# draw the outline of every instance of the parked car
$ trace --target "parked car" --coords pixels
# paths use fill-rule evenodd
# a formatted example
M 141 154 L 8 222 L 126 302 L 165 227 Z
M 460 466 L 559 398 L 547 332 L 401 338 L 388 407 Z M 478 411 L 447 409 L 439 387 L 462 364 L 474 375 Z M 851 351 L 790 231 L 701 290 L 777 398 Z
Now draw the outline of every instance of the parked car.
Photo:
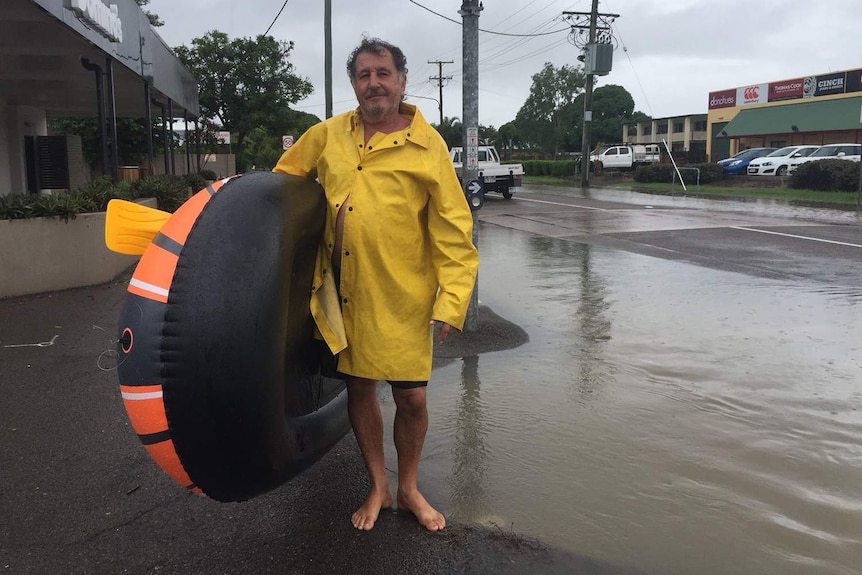
M 748 175 L 768 175 L 783 176 L 787 174 L 789 160 L 795 158 L 806 157 L 820 147 L 815 145 L 798 145 L 783 147 L 762 157 L 753 159 L 749 164 L 747 170 Z
M 829 144 L 822 146 L 806 157 L 795 158 L 789 161 L 788 168 L 788 174 L 792 174 L 798 166 L 806 162 L 827 159 L 841 159 L 859 161 L 862 156 L 862 144 L 856 143 L 839 143 L 837 144 Z
M 741 175 L 746 174 L 747 167 L 752 160 L 766 155 L 778 149 L 774 147 L 763 147 L 761 148 L 750 148 L 742 151 L 730 157 L 717 162 L 722 168 L 723 174 L 728 175 Z

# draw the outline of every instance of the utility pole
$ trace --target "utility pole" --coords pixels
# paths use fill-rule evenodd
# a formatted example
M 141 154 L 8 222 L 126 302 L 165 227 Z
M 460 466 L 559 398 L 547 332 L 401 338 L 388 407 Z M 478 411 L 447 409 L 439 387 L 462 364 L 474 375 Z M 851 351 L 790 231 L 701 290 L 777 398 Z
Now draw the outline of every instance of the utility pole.
M 324 12 L 325 52 L 325 116 L 328 120 L 333 114 L 332 73 L 332 44 L 331 21 L 331 0 L 325 0 Z
M 460 12 L 463 23 L 462 57 L 463 61 L 462 124 L 462 149 L 465 153 L 462 163 L 462 185 L 466 196 L 468 184 L 477 178 L 478 174 L 478 46 L 479 16 L 483 8 L 480 0 L 463 0 Z M 464 326 L 466 332 L 476 332 L 478 328 L 478 276 L 473 290 Z M 473 244 L 478 246 L 478 213 L 473 210 Z
M 443 114 L 443 82 L 452 79 L 452 76 L 442 76 L 442 65 L 454 63 L 453 61 L 428 61 L 429 64 L 438 64 L 438 76 L 429 78 L 429 80 L 438 82 L 439 92 L 439 102 L 438 100 L 439 110 L 440 125 L 442 128 L 444 115 Z
M 573 43 L 584 50 L 584 55 L 578 58 L 585 63 L 586 80 L 584 104 L 584 118 L 582 135 L 581 182 L 582 187 L 589 187 L 589 176 L 591 143 L 592 95 L 594 84 L 594 76 L 607 74 L 610 70 L 610 61 L 606 62 L 606 67 L 598 63 L 599 45 L 612 45 L 612 35 L 610 25 L 619 14 L 599 14 L 598 9 L 599 0 L 593 0 L 590 13 L 576 12 L 563 12 L 564 17 L 572 21 Z M 586 44 L 579 42 L 575 30 L 583 31 L 588 29 L 588 40 Z M 588 24 L 584 24 L 584 20 L 588 20 Z M 612 54 L 612 47 L 609 53 L 604 55 Z

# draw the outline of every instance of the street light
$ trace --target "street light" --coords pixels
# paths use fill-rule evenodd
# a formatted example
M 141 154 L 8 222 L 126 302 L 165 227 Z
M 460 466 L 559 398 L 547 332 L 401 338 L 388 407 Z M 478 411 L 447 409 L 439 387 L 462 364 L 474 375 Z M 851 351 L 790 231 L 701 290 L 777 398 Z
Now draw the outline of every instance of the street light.
M 443 124 L 443 114 L 442 105 L 441 101 L 435 98 L 428 97 L 408 94 L 405 94 L 406 97 L 411 98 L 418 98 L 431 100 L 437 102 L 440 116 L 440 124 L 441 128 Z

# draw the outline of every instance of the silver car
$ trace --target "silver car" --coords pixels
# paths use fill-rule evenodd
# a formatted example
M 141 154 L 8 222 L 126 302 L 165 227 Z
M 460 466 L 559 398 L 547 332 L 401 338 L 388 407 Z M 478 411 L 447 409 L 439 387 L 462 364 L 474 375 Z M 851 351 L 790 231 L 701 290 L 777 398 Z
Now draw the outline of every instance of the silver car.
M 813 152 L 808 157 L 795 158 L 789 161 L 788 170 L 788 174 L 792 174 L 796 169 L 800 165 L 807 162 L 828 159 L 839 159 L 859 161 L 862 156 L 862 144 L 856 143 L 840 143 L 838 144 L 829 144 L 822 146 Z

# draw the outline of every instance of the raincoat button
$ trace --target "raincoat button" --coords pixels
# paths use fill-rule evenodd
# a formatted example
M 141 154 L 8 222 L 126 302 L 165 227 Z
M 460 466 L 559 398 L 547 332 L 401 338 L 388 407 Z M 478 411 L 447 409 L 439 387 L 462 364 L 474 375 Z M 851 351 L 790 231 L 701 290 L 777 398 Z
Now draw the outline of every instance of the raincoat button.
M 348 208 L 348 211 L 353 211 L 353 207 L 352 206 Z
M 348 302 L 348 298 L 344 297 L 342 301 L 344 302 L 342 303 L 346 303 Z
M 411 135 L 411 133 L 408 132 L 407 135 L 409 138 Z
M 394 145 L 397 145 L 398 143 L 397 139 L 396 141 L 393 142 Z
M 362 170 L 362 166 L 361 165 L 356 168 L 360 171 Z
M 345 253 L 345 256 L 349 256 L 350 254 L 349 250 L 348 252 L 347 250 Z
M 338 204 L 335 204 L 335 206 L 336 208 L 340 207 L 340 204 L 336 203 Z
M 368 150 L 372 150 L 373 148 L 372 146 L 368 146 Z

